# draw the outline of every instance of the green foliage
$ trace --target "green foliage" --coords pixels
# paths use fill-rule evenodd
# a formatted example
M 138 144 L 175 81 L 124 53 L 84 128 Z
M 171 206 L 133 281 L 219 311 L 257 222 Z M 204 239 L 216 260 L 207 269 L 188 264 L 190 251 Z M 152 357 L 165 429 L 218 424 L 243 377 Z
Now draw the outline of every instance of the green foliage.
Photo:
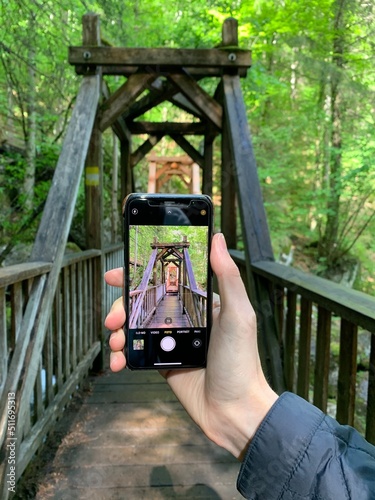
M 36 177 L 34 207 L 45 197 L 76 93 L 79 80 L 67 62 L 67 46 L 81 44 L 81 16 L 88 10 L 100 13 L 103 38 L 114 45 L 133 47 L 212 47 L 220 43 L 222 21 L 229 16 L 237 17 L 239 24 L 239 45 L 252 50 L 253 65 L 242 85 L 276 257 L 296 240 L 305 242 L 302 250 L 311 260 L 309 267 L 323 271 L 334 262 L 361 259 L 361 278 L 356 280 L 355 287 L 374 293 L 374 250 L 371 236 L 374 232 L 375 191 L 373 95 L 375 83 L 372 61 L 372 33 L 374 29 L 374 7 L 371 3 L 344 2 L 345 28 L 334 26 L 337 1 L 332 0 L 286 1 L 196 0 L 131 0 L 123 3 L 112 0 L 59 1 L 44 0 L 40 5 L 27 0 L 1 1 L 0 22 L 8 28 L 2 32 L 0 75 L 0 123 L 12 121 L 15 136 L 27 142 L 30 134 L 29 109 L 31 96 L 29 71 L 35 68 L 36 152 Z M 13 238 L 13 229 L 20 228 L 29 214 L 24 205 L 27 194 L 22 191 L 27 158 L 18 152 L 10 154 L 0 165 L 1 186 L 0 192 L 5 208 L 1 216 L 1 237 L 4 243 Z M 341 151 L 332 146 L 332 81 L 339 77 Z M 158 121 L 195 121 L 190 114 L 177 112 L 170 103 L 163 103 L 143 118 Z M 106 213 L 110 210 L 112 140 L 105 136 L 104 181 L 106 189 L 104 199 Z M 323 246 L 328 218 L 333 215 L 337 218 L 338 228 L 336 237 L 319 255 L 309 251 L 309 243 Z M 146 191 L 148 163 L 144 160 L 134 168 L 136 190 Z M 220 141 L 214 141 L 214 195 L 220 195 Z M 173 142 L 165 138 L 155 148 L 156 153 L 163 155 L 184 154 Z M 82 191 L 77 208 L 75 220 L 76 234 L 83 231 L 84 204 Z M 163 187 L 166 192 L 186 192 L 186 186 L 175 176 Z M 335 181 L 339 194 L 339 206 L 334 214 L 329 203 L 333 193 L 330 179 Z M 333 45 L 339 37 L 343 43 L 343 64 L 339 67 Z M 340 172 L 331 177 L 331 160 L 339 151 L 341 159 Z M 201 83 L 212 96 L 218 81 L 208 79 Z M 112 92 L 121 84 L 120 78 L 107 79 Z M 194 136 L 191 141 L 199 151 L 202 138 Z M 134 138 L 133 151 L 145 140 Z M 30 226 L 30 240 L 35 226 Z
M 155 238 L 158 243 L 177 243 L 182 242 L 185 236 L 190 244 L 188 250 L 191 261 L 194 274 L 197 284 L 202 290 L 206 290 L 207 286 L 207 262 L 208 258 L 207 245 L 208 241 L 207 232 L 207 227 L 193 226 L 132 226 L 129 230 L 129 239 L 130 259 L 132 264 L 131 279 L 131 289 L 137 289 L 142 279 L 145 270 L 149 261 L 152 251 L 151 245 Z M 159 285 L 162 281 L 161 272 L 161 266 L 157 265 L 158 272 L 157 279 Z

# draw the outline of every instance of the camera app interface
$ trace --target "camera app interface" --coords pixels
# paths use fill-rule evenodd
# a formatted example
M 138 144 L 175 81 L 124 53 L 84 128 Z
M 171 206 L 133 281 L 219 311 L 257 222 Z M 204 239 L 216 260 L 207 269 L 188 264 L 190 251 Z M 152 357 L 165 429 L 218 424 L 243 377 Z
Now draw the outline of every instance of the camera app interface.
M 206 351 L 207 315 L 208 235 L 209 235 L 207 210 L 198 206 L 194 213 L 178 208 L 161 207 L 154 210 L 153 215 L 147 210 L 142 211 L 142 206 L 131 209 L 128 243 L 128 273 L 129 287 L 128 310 L 129 346 L 131 360 L 138 366 L 150 366 L 161 367 L 165 365 L 177 366 L 190 364 L 192 359 L 198 364 L 204 363 Z M 155 220 L 160 222 L 164 225 L 152 224 Z

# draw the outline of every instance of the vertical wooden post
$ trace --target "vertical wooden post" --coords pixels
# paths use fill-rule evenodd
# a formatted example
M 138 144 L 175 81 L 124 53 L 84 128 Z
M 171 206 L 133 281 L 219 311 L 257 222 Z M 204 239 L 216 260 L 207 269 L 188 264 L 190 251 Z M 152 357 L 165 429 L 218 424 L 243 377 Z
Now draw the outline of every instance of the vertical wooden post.
M 204 159 L 203 180 L 202 193 L 212 196 L 212 192 L 213 176 L 212 178 L 213 170 L 213 139 L 214 139 L 212 135 L 205 135 L 204 144 Z
M 156 162 L 154 161 L 150 161 L 149 164 L 149 169 L 148 188 L 148 192 L 151 193 L 156 193 Z
M 224 22 L 222 28 L 222 46 L 238 46 L 238 21 L 234 18 L 227 18 Z
M 371 340 L 371 347 L 369 365 L 369 371 L 367 403 L 366 431 L 366 439 L 370 442 L 375 445 L 375 420 L 373 416 L 375 412 L 375 333 L 372 331 Z
M 225 236 L 228 248 L 236 249 L 237 245 L 236 210 L 236 192 L 230 139 L 229 137 L 227 121 L 224 112 L 222 131 L 221 154 L 221 230 Z
M 126 139 L 122 139 L 121 143 L 120 154 L 121 178 L 121 188 L 122 198 L 123 200 L 126 196 L 134 191 L 134 186 L 132 170 L 131 161 L 131 139 L 130 137 Z
M 96 118 L 92 133 L 86 160 L 85 169 L 85 193 L 86 215 L 86 242 L 87 248 L 94 248 L 103 250 L 103 171 L 102 148 L 102 134 L 100 130 L 98 118 Z M 98 333 L 98 338 L 103 346 L 104 334 L 104 325 L 103 302 L 104 286 L 103 282 L 104 266 L 104 257 L 103 254 L 98 258 L 94 274 L 94 287 L 96 294 L 93 312 L 95 329 Z M 100 24 L 98 15 L 90 13 L 83 16 L 83 44 L 93 46 L 100 45 Z M 95 370 L 101 370 L 104 365 L 104 349 L 102 348 L 100 353 L 95 362 Z
M 223 107 L 222 135 L 221 150 L 221 230 L 225 236 L 228 247 L 236 250 L 237 244 L 236 211 L 236 194 L 233 162 L 232 158 L 231 145 L 228 128 L 228 123 L 225 111 L 225 107 Z M 238 46 L 238 21 L 233 18 L 229 18 L 224 21 L 222 28 L 222 46 Z
M 316 346 L 316 355 L 314 377 L 314 391 L 313 404 L 325 412 L 327 411 L 328 393 L 329 370 L 330 354 L 331 321 L 331 312 L 320 306 L 318 308 L 318 320 Z
M 336 418 L 339 423 L 354 426 L 355 410 L 356 381 L 357 367 L 357 353 L 358 327 L 342 318 L 340 329 L 340 345 L 339 370 L 337 392 L 337 405 Z
M 247 288 L 258 318 L 259 330 L 259 343 L 263 366 L 275 390 L 280 393 L 285 390 L 285 382 L 281 359 L 277 321 L 271 307 L 273 293 L 271 289 L 267 289 L 261 279 L 252 273 L 251 264 L 264 260 L 274 260 L 273 252 L 271 243 L 257 170 L 240 82 L 238 74 L 231 72 L 222 76 L 223 94 L 223 107 L 229 134 L 233 164 L 235 173 L 236 188 L 240 210 L 243 240 L 244 242 L 247 273 Z M 223 43 L 227 45 L 231 44 L 238 45 L 236 21 L 231 19 L 224 22 L 223 33 Z
M 194 162 L 191 166 L 191 193 L 194 194 L 199 194 L 200 192 L 200 169 L 198 164 Z

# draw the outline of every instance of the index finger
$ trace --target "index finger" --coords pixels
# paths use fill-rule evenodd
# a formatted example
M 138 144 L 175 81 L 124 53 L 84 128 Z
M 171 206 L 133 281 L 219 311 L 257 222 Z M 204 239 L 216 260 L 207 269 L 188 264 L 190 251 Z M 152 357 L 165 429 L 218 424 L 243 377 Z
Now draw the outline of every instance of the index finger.
M 122 267 L 120 267 L 108 271 L 104 274 L 104 278 L 107 284 L 113 286 L 118 287 L 122 287 L 123 285 L 124 275 L 124 271 Z

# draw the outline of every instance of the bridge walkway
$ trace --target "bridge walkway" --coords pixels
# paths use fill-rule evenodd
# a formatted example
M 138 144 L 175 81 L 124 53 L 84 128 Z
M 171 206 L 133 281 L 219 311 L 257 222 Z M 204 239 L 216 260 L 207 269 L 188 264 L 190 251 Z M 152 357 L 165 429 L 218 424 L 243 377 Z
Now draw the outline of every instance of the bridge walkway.
M 144 326 L 148 328 L 164 328 L 168 327 L 173 328 L 177 327 L 182 328 L 186 327 L 187 328 L 192 326 L 187 314 L 183 314 L 183 306 L 181 301 L 177 295 L 172 295 L 166 294 L 160 302 L 156 309 L 155 313 L 149 322 Z
M 193 499 L 238 500 L 242 498 L 236 490 L 236 480 L 240 464 L 229 454 L 209 441 L 188 416 L 162 377 L 156 372 L 150 371 L 137 373 L 126 370 L 115 375 L 108 370 L 102 375 L 91 378 L 91 389 L 76 412 L 69 412 L 56 424 L 54 435 L 61 433 L 62 428 L 67 430 L 54 457 L 39 471 L 40 483 L 36 485 L 36 500 L 61 499 L 95 500 L 118 499 L 134 500 Z

